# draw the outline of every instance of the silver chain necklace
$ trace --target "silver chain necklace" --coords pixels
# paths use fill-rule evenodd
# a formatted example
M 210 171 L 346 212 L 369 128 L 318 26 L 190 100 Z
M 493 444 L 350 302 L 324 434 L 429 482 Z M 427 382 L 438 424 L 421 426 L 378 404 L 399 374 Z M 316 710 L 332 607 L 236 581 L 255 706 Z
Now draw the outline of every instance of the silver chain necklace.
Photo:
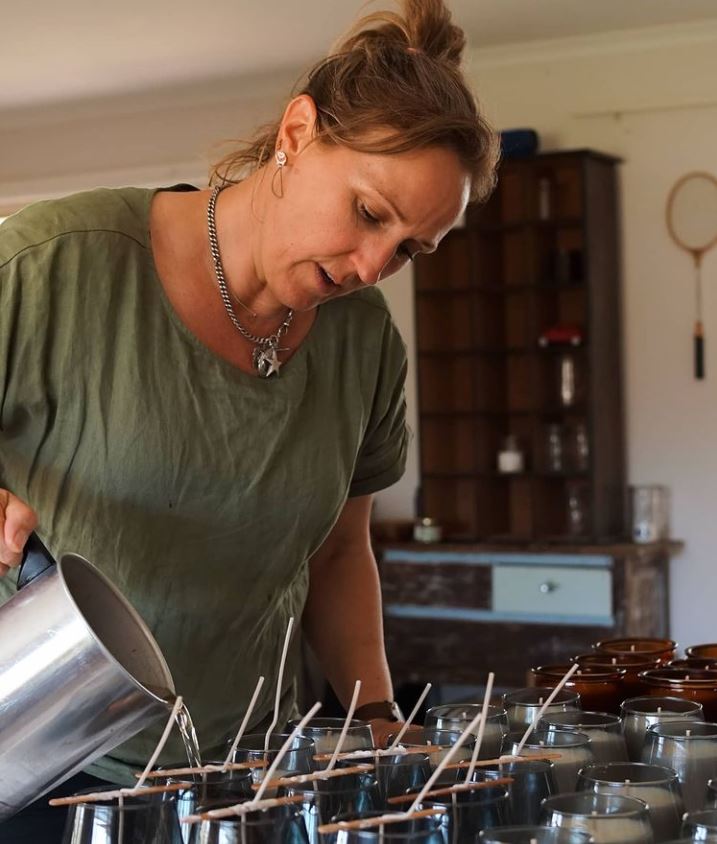
M 227 285 L 222 265 L 217 236 L 215 215 L 216 201 L 219 194 L 226 186 L 219 185 L 214 187 L 208 202 L 207 215 L 209 243 L 214 270 L 220 293 L 225 309 L 231 321 L 241 336 L 254 345 L 252 356 L 252 363 L 260 377 L 267 378 L 274 374 L 278 375 L 282 364 L 278 357 L 278 352 L 289 351 L 288 347 L 280 347 L 279 342 L 288 330 L 294 315 L 293 309 L 289 309 L 287 316 L 274 333 L 264 337 L 252 334 L 238 320 Z

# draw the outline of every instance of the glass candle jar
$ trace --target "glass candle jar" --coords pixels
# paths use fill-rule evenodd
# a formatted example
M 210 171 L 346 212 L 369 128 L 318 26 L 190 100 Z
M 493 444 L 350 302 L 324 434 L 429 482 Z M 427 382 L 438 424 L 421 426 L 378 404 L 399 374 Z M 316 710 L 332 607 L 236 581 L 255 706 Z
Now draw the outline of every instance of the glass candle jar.
M 597 652 L 611 654 L 634 654 L 649 658 L 653 658 L 660 662 L 667 662 L 674 658 L 677 645 L 673 640 L 653 638 L 623 638 L 621 639 L 602 640 L 593 645 L 593 649 Z
M 488 769 L 478 767 L 474 772 L 472 780 L 478 782 L 497 777 L 513 779 L 507 788 L 508 792 L 511 818 L 513 824 L 538 824 L 542 801 L 547 797 L 557 792 L 553 762 L 546 760 L 531 760 L 520 762 L 506 762 Z
M 621 669 L 612 669 L 606 670 L 595 667 L 585 667 L 577 670 L 568 681 L 564 688 L 575 691 L 580 695 L 581 705 L 584 710 L 618 713 L 620 705 L 626 697 L 624 685 L 625 672 Z M 556 685 L 565 676 L 571 665 L 548 665 L 530 669 L 537 685 Z
M 294 804 L 300 811 L 308 834 L 309 844 L 319 844 L 321 837 L 318 831 L 318 826 L 331 823 L 335 816 L 350 813 L 359 814 L 383 809 L 386 800 L 382 798 L 379 782 L 381 776 L 377 770 L 377 774 L 351 775 L 284 787 L 284 795 L 288 797 L 301 798 L 301 802 Z M 385 787 L 389 787 L 388 782 L 384 780 Z
M 717 672 L 694 669 L 683 669 L 661 668 L 642 672 L 639 676 L 643 685 L 644 693 L 651 695 L 679 697 L 701 703 L 706 720 L 717 721 Z
M 589 844 L 595 840 L 588 834 L 575 830 L 554 827 L 530 826 L 501 827 L 482 831 L 477 838 L 478 844 Z
M 420 747 L 416 752 L 426 752 L 423 748 L 427 745 L 433 745 L 435 749 L 427 753 L 432 772 L 440 764 L 461 736 L 463 730 L 443 730 L 425 726 L 419 730 L 411 730 L 411 742 L 401 741 L 402 746 L 407 748 Z M 464 741 L 452 758 L 452 764 L 471 760 L 476 739 L 472 737 Z M 444 784 L 449 783 L 461 778 L 461 771 L 448 766 L 439 778 L 439 783 Z M 394 739 L 389 735 L 389 743 Z
M 681 789 L 677 775 L 672 769 L 661 766 L 641 763 L 618 763 L 589 765 L 581 770 L 578 779 L 578 790 L 596 793 L 613 794 L 638 798 L 647 804 L 649 817 L 656 843 L 666 841 L 680 834 L 681 820 L 685 810 Z
M 604 763 L 611 762 L 624 762 L 628 761 L 626 745 L 619 716 L 610 713 L 578 711 L 556 713 L 542 717 L 538 729 L 551 730 L 557 729 L 583 733 L 589 737 L 596 762 Z
M 510 730 L 527 729 L 532 723 L 555 687 L 555 683 L 553 686 L 524 688 L 503 694 L 503 702 L 507 712 Z M 580 696 L 576 691 L 562 689 L 548 707 L 546 713 L 579 709 L 581 705 Z
M 688 658 L 693 657 L 707 658 L 717 661 L 717 643 L 707 643 L 688 646 L 685 650 L 685 654 Z
M 681 834 L 685 837 L 694 842 L 707 841 L 717 841 L 717 810 L 713 809 L 705 809 L 686 813 L 683 820 Z
M 638 763 L 642 757 L 642 751 L 647 729 L 655 724 L 686 720 L 704 721 L 704 716 L 701 704 L 679 698 L 669 697 L 648 696 L 628 699 L 621 706 L 622 729 L 625 736 L 629 759 Z
M 573 658 L 571 662 L 577 662 L 582 668 L 598 668 L 604 670 L 612 670 L 619 669 L 625 672 L 623 679 L 623 687 L 626 698 L 639 695 L 642 691 L 642 685 L 639 679 L 639 673 L 657 667 L 662 664 L 658 659 L 637 654 L 628 653 L 616 654 L 608 654 L 600 652 L 593 652 L 588 654 L 581 654 Z
M 303 727 L 300 735 L 314 742 L 317 754 L 333 753 L 344 727 L 345 719 L 341 718 L 313 718 Z M 373 738 L 370 725 L 366 722 L 356 719 L 351 720 L 342 747 L 342 752 L 364 749 L 369 749 L 373 747 Z M 293 719 L 288 722 L 288 732 L 292 731 L 300 723 L 300 719 Z
M 543 805 L 543 823 L 549 826 L 572 829 L 588 833 L 593 836 L 595 844 L 650 844 L 654 841 L 645 803 L 639 799 L 621 796 L 580 792 L 581 793 L 562 794 L 547 798 Z
M 679 721 L 654 725 L 647 730 L 641 761 L 671 768 L 677 773 L 682 789 L 685 806 L 688 812 L 702 808 L 704 804 L 708 781 L 717 775 L 717 724 L 705 722 Z
M 425 727 L 429 729 L 448 730 L 462 732 L 482 709 L 482 704 L 472 703 L 459 703 L 432 707 L 427 711 L 424 721 Z M 499 705 L 489 705 L 481 746 L 478 759 L 489 759 L 494 758 L 499 754 L 503 736 L 509 731 L 507 713 L 504 707 Z M 478 726 L 473 733 L 478 734 Z
M 427 798 L 420 808 L 444 807 L 447 811 L 439 818 L 445 841 L 454 844 L 474 844 L 477 833 L 484 829 L 506 825 L 511 822 L 509 795 L 504 785 L 470 791 L 456 792 L 449 795 Z
M 594 754 L 588 736 L 579 732 L 534 730 L 524 745 L 521 754 L 526 756 L 553 753 L 559 754 L 558 758 L 551 760 L 558 793 L 574 791 L 579 770 L 586 765 L 594 762 Z M 517 755 L 518 748 L 523 736 L 522 732 L 508 733 L 503 742 L 503 755 Z

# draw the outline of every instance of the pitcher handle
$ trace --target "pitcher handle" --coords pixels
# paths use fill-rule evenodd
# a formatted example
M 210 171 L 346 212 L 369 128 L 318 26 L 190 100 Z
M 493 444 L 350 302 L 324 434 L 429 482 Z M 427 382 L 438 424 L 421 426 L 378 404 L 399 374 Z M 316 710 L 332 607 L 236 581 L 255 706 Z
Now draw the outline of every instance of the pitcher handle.
M 53 557 L 34 531 L 28 538 L 23 551 L 23 556 L 19 571 L 17 585 L 18 591 L 24 587 L 56 564 Z

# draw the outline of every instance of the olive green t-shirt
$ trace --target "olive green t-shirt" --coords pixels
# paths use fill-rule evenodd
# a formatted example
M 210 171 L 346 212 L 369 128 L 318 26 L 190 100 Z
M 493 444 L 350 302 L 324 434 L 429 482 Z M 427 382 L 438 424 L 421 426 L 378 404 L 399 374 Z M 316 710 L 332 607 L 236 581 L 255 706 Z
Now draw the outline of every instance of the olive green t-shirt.
M 289 616 L 299 623 L 308 588 L 308 561 L 330 531 L 348 497 L 369 494 L 395 483 L 404 469 L 407 440 L 403 389 L 406 367 L 405 348 L 379 291 L 370 288 L 322 305 L 309 335 L 278 376 L 265 380 L 242 372 L 211 352 L 179 321 L 157 277 L 149 239 L 149 210 L 154 189 L 96 190 L 30 206 L 0 225 L 0 485 L 30 503 L 39 515 L 38 533 L 55 555 L 71 550 L 87 558 L 112 579 L 150 626 L 195 721 L 204 757 L 215 758 L 236 730 L 260 674 L 267 678 L 252 721 L 256 725 L 271 713 L 280 654 Z M 115 750 L 89 770 L 119 780 L 145 764 L 162 728 L 160 724 Z M 291 710 L 299 636 L 295 636 L 284 682 L 282 718 Z M 181 761 L 184 748 L 175 732 L 162 759 Z M 0 602 L 15 592 L 15 574 L 0 580 Z

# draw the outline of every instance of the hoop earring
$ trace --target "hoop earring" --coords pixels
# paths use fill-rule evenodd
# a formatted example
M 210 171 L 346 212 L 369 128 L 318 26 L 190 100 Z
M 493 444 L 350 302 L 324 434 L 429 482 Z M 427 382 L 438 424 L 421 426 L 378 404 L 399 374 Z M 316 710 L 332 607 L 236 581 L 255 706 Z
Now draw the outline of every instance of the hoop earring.
M 272 193 L 278 198 L 283 198 L 284 193 L 283 184 L 283 169 L 286 165 L 288 160 L 286 153 L 281 148 L 281 142 L 279 139 L 278 147 L 275 153 L 276 168 L 272 178 Z M 278 174 L 278 190 L 276 185 L 277 179 Z

